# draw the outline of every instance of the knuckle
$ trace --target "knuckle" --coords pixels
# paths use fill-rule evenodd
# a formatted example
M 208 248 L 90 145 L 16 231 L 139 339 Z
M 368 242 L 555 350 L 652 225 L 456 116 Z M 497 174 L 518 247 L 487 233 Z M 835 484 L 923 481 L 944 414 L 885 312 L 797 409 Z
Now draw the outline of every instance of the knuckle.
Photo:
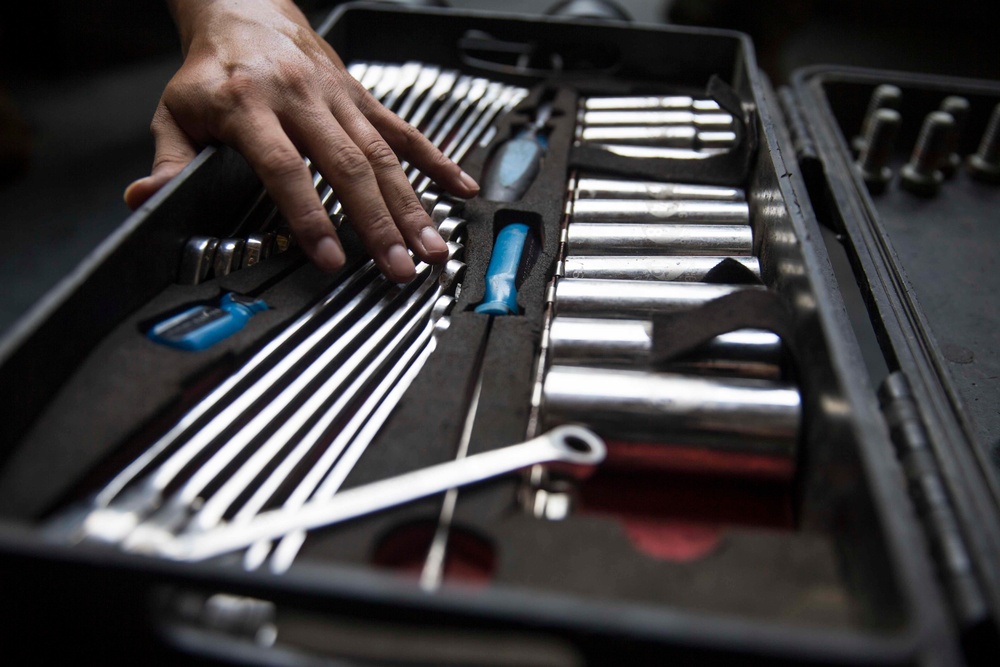
M 395 154 L 388 144 L 380 137 L 375 137 L 363 145 L 362 151 L 367 161 L 377 169 L 383 169 L 395 166 L 397 162 Z
M 362 153 L 357 149 L 346 148 L 337 152 L 337 157 L 335 167 L 337 173 L 338 179 L 348 185 L 354 185 L 368 178 L 371 174 L 371 169 L 368 162 Z
M 428 216 L 426 212 L 414 195 L 408 196 L 404 194 L 396 203 L 396 208 L 400 220 L 407 221 L 413 221 L 417 223 L 423 223 Z
M 375 249 L 382 249 L 387 248 L 397 242 L 399 234 L 391 217 L 384 213 L 380 213 L 362 221 L 361 228 L 367 247 Z
M 279 144 L 273 144 L 264 148 L 261 153 L 261 163 L 259 167 L 265 177 L 274 180 L 286 180 L 299 174 L 305 169 L 304 163 L 300 155 L 294 150 L 289 147 Z

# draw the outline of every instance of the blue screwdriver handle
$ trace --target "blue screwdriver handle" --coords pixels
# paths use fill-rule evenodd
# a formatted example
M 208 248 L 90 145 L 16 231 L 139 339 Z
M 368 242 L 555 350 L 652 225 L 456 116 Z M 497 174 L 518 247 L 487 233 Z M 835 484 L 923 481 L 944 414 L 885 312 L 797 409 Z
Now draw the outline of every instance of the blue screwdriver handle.
M 522 223 L 511 223 L 500 231 L 495 241 L 493 251 L 486 274 L 486 292 L 483 302 L 475 308 L 475 312 L 492 315 L 506 315 L 518 312 L 516 287 L 515 282 L 528 232 L 528 226 Z
M 539 172 L 542 159 L 548 148 L 548 138 L 544 130 L 544 126 L 551 113 L 551 104 L 544 104 L 539 109 L 534 123 L 500 146 L 492 157 L 481 184 L 480 196 L 489 201 L 504 202 L 513 202 L 522 198 Z

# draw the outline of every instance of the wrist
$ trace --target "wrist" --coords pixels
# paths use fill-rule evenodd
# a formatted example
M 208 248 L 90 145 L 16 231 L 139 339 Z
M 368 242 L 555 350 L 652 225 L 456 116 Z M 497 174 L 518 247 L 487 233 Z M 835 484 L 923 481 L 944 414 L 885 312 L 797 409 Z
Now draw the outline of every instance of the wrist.
M 280 14 L 285 18 L 309 24 L 293 0 L 166 0 L 167 5 L 177 27 L 183 52 L 186 54 L 191 44 L 201 32 L 207 30 L 211 32 L 214 19 L 228 15 L 248 20 L 266 21 L 268 15 Z

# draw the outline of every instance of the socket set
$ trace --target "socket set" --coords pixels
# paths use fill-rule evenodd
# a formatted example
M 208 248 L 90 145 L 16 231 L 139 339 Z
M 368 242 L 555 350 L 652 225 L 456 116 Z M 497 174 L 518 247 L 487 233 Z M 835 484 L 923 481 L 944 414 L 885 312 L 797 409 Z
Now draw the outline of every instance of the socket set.
M 6 602 L 23 620 L 11 655 L 43 656 L 42 627 L 91 654 L 123 659 L 203 659 L 270 664 L 299 658 L 377 664 L 660 664 L 674 659 L 762 664 L 981 664 L 997 648 L 1000 538 L 997 502 L 993 321 L 989 213 L 1000 189 L 991 181 L 1000 84 L 857 70 L 812 69 L 775 92 L 757 71 L 749 38 L 733 32 L 502 16 L 449 10 L 357 5 L 336 9 L 322 29 L 353 75 L 383 104 L 419 129 L 483 186 L 478 198 L 454 200 L 408 164 L 402 167 L 451 250 L 443 265 L 417 264 L 413 282 L 393 285 L 366 256 L 332 189 L 314 168 L 314 184 L 349 257 L 344 270 L 328 276 L 304 260 L 258 180 L 229 148 L 209 148 L 157 206 L 138 212 L 89 264 L 35 311 L 0 345 L 0 393 L 13 406 L 0 449 L 0 559 L 17 580 L 4 581 Z M 191 313 L 206 314 L 228 298 L 256 308 L 210 345 L 176 349 L 146 337 Z M 859 344 L 867 335 L 881 343 L 875 358 Z

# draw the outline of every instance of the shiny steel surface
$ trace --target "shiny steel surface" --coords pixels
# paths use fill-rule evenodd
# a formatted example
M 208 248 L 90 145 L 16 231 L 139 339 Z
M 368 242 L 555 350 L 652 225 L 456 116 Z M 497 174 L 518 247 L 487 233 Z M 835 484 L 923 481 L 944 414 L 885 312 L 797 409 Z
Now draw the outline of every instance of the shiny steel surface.
M 206 279 L 213 265 L 214 256 L 220 240 L 216 237 L 202 236 L 194 236 L 187 240 L 182 250 L 181 261 L 177 279 L 178 284 L 197 285 Z
M 668 200 L 608 199 L 580 199 L 573 203 L 570 223 L 585 222 L 604 223 L 611 222 L 654 223 L 719 224 L 730 225 L 749 224 L 749 205 L 744 201 Z
M 761 380 L 729 378 L 709 378 L 633 370 L 606 369 L 555 365 L 548 371 L 543 388 L 543 407 L 546 423 L 552 425 L 566 422 L 585 423 L 606 439 L 633 439 L 682 445 L 701 445 L 714 449 L 792 456 L 794 452 L 801 418 L 801 399 L 797 389 L 784 384 Z
M 586 126 L 605 125 L 691 125 L 701 128 L 710 128 L 723 130 L 730 129 L 733 123 L 733 118 L 730 114 L 721 112 L 696 112 L 685 110 L 640 110 L 612 111 L 598 110 L 596 111 L 584 111 L 581 115 L 582 124 Z
M 600 438 L 586 429 L 576 426 L 563 426 L 526 442 L 447 462 L 340 492 L 330 499 L 307 503 L 293 510 L 280 509 L 264 512 L 245 524 L 223 526 L 205 532 L 173 537 L 168 535 L 136 533 L 123 545 L 127 550 L 184 561 L 198 561 L 247 547 L 259 541 L 276 539 L 289 532 L 307 530 L 327 526 L 407 503 L 422 498 L 517 471 L 537 464 L 555 462 L 587 466 L 597 465 L 604 459 L 605 447 Z
M 554 304 L 556 314 L 587 317 L 644 318 L 657 313 L 673 312 L 694 308 L 714 299 L 739 291 L 766 290 L 764 286 L 744 285 L 721 285 L 701 283 L 619 280 L 603 280 L 563 278 L 556 282 Z
M 588 199 L 686 200 L 746 201 L 746 193 L 741 189 L 732 187 L 636 180 L 581 177 L 577 179 L 574 194 L 575 200 Z
M 703 281 L 708 273 L 726 259 L 737 261 L 759 278 L 760 270 L 758 258 L 751 256 L 594 256 L 573 255 L 566 258 L 563 264 L 562 276 L 575 278 L 675 281 L 690 282 Z
M 728 152 L 728 149 L 718 148 L 687 149 L 683 148 L 657 147 L 621 144 L 599 143 L 594 142 L 591 146 L 625 157 L 640 159 L 696 160 L 704 159 Z
M 240 268 L 246 240 L 237 238 L 226 238 L 219 241 L 216 251 L 213 266 L 213 273 L 215 277 L 225 276 L 231 272 Z
M 694 126 L 674 125 L 670 126 L 580 126 L 577 133 L 577 138 L 582 141 L 589 142 L 633 144 L 693 149 L 698 147 L 698 132 Z
M 620 96 L 614 97 L 608 96 L 606 97 L 590 97 L 582 99 L 582 107 L 587 110 L 641 110 L 668 109 L 714 111 L 720 109 L 718 103 L 710 99 L 699 99 L 688 96 Z
M 606 319 L 559 316 L 552 320 L 549 336 L 549 353 L 552 363 L 559 365 L 629 366 L 640 368 L 648 367 L 652 350 L 653 323 L 647 320 Z M 771 332 L 747 329 L 724 334 L 717 337 L 689 357 L 670 363 L 671 367 L 696 374 L 719 374 L 776 379 L 780 376 L 782 350 L 781 339 Z
M 568 225 L 566 241 L 567 255 L 683 255 L 745 256 L 753 254 L 753 237 L 750 225 L 682 224 L 634 224 L 615 222 L 611 223 L 573 223 Z

